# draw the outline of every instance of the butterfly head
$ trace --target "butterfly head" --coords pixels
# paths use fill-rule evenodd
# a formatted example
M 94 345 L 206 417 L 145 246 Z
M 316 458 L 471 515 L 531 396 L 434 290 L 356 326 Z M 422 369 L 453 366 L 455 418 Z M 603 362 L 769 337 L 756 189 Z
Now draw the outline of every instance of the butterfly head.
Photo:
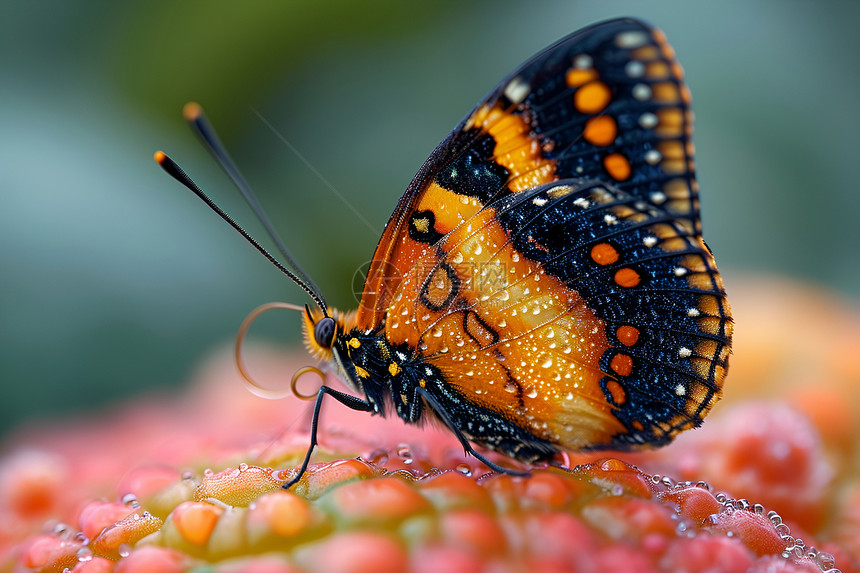
M 356 315 L 354 311 L 344 313 L 333 308 L 328 309 L 328 316 L 321 310 L 317 308 L 312 309 L 306 306 L 303 323 L 303 330 L 305 345 L 311 355 L 320 360 L 327 361 L 333 360 L 333 348 L 338 336 L 353 329 L 356 323 Z

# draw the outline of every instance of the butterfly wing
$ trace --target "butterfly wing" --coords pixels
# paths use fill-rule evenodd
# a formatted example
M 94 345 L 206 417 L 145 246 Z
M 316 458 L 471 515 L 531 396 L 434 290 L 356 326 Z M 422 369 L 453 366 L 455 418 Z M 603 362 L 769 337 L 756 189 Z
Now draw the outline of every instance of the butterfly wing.
M 422 168 L 399 203 L 381 239 L 367 281 L 358 317 L 358 327 L 383 333 L 390 345 L 413 349 L 412 363 L 427 365 L 437 401 L 445 404 L 450 424 L 468 438 L 522 459 L 538 458 L 551 449 L 623 448 L 667 442 L 679 431 L 698 425 L 719 395 L 726 371 L 731 339 L 730 311 L 713 258 L 701 239 L 696 185 L 693 172 L 689 97 L 679 67 L 661 33 L 640 22 L 628 18 L 595 25 L 563 39 L 516 70 L 464 119 Z M 517 439 L 502 443 L 488 425 L 473 424 L 476 412 L 505 421 L 493 427 L 517 428 Z M 523 436 L 535 438 L 535 448 L 522 447 Z
M 571 176 L 611 181 L 617 188 L 656 205 L 699 233 L 698 193 L 692 163 L 690 98 L 679 66 L 661 31 L 634 19 L 619 19 L 592 26 L 566 37 L 531 59 L 498 84 L 431 154 L 402 197 L 386 227 L 373 258 L 359 307 L 358 324 L 368 328 L 380 323 L 403 275 L 411 268 L 413 262 L 452 229 L 494 199 Z

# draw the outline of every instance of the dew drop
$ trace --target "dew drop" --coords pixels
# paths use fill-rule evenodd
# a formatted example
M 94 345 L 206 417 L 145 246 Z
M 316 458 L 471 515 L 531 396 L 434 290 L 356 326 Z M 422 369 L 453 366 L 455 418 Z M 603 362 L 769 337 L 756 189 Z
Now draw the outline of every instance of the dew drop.
M 81 531 L 80 531 L 74 535 L 73 540 L 78 543 L 82 545 L 88 545 L 92 541 Z
M 825 552 L 819 552 L 817 556 L 817 560 L 820 567 L 823 571 L 827 571 L 832 570 L 835 566 L 835 559 L 833 555 Z
M 135 494 L 131 493 L 126 493 L 121 499 L 122 504 L 135 509 L 141 506 Z
M 471 477 L 472 473 L 471 467 L 468 464 L 462 463 L 456 466 L 456 471 L 468 477 Z
M 408 465 L 413 463 L 413 459 L 411 451 L 409 447 L 404 444 L 400 444 L 397 449 L 397 454 L 402 458 L 404 463 Z
M 77 551 L 76 555 L 79 562 L 87 562 L 93 560 L 93 552 L 87 547 L 83 547 Z
M 371 453 L 368 456 L 364 456 L 373 464 L 382 466 L 386 464 L 389 460 L 389 456 L 387 452 L 383 450 L 379 450 Z
M 118 548 L 118 552 L 121 557 L 127 557 L 131 552 L 132 547 L 128 544 L 122 543 L 124 544 L 120 544 Z
M 240 472 L 244 472 L 244 471 L 248 470 L 248 464 L 243 462 L 239 464 L 238 468 Z

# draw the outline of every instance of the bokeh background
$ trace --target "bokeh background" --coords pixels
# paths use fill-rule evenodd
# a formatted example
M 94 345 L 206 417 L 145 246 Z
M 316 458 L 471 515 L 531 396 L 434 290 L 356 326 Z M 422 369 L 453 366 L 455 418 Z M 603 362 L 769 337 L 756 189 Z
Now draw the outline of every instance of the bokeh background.
M 205 356 L 231 342 L 238 324 L 250 309 L 269 300 L 306 301 L 304 296 L 198 201 L 160 171 L 150 157 L 157 148 L 169 152 L 230 212 L 261 238 L 263 233 L 225 177 L 184 125 L 179 110 L 189 99 L 201 102 L 288 244 L 336 307 L 354 307 L 354 273 L 368 259 L 398 198 L 431 150 L 498 80 L 533 53 L 571 31 L 606 18 L 629 15 L 647 19 L 665 30 L 687 73 L 697 118 L 695 137 L 705 233 L 731 288 L 733 277 L 773 272 L 813 281 L 857 300 L 860 295 L 860 198 L 857 174 L 860 125 L 859 2 L 726 1 L 715 3 L 676 1 L 423 2 L 281 1 L 3 1 L 0 10 L 0 438 L 22 423 L 85 413 L 98 417 L 110 403 L 147 393 L 181 387 Z M 254 333 L 288 347 L 297 345 L 298 320 L 289 314 L 263 318 Z M 278 138 L 280 133 L 328 183 L 323 182 Z M 341 203 L 328 184 L 349 200 Z

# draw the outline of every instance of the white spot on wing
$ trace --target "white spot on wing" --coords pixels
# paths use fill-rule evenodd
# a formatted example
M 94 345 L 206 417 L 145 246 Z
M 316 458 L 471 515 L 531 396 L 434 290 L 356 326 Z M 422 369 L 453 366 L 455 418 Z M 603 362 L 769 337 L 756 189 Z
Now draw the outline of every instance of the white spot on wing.
M 634 31 L 628 31 L 618 34 L 615 39 L 615 42 L 618 47 L 623 48 L 630 49 L 639 47 L 645 44 L 649 41 L 649 37 L 645 32 L 636 30 Z
M 651 87 L 646 84 L 640 84 L 642 83 L 634 85 L 632 92 L 634 98 L 641 101 L 650 100 L 652 93 Z
M 661 204 L 666 201 L 667 197 L 664 192 L 658 191 L 650 193 L 649 197 L 652 203 L 657 204 Z
M 635 60 L 630 60 L 625 67 L 625 71 L 629 77 L 641 77 L 645 71 L 645 67 L 643 63 L 639 61 Z
M 529 93 L 531 89 L 529 84 L 519 77 L 516 77 L 508 83 L 504 90 L 504 94 L 513 104 L 517 105 L 521 103 Z
M 639 122 L 640 126 L 646 129 L 650 129 L 655 127 L 658 123 L 658 118 L 655 113 L 647 112 L 642 114 L 639 118 Z
M 645 161 L 651 165 L 656 165 L 662 160 L 662 156 L 660 152 L 654 149 L 651 149 L 645 153 L 644 157 Z
M 581 54 L 574 59 L 574 66 L 578 69 L 590 69 L 593 65 L 593 60 L 589 55 L 585 54 Z

